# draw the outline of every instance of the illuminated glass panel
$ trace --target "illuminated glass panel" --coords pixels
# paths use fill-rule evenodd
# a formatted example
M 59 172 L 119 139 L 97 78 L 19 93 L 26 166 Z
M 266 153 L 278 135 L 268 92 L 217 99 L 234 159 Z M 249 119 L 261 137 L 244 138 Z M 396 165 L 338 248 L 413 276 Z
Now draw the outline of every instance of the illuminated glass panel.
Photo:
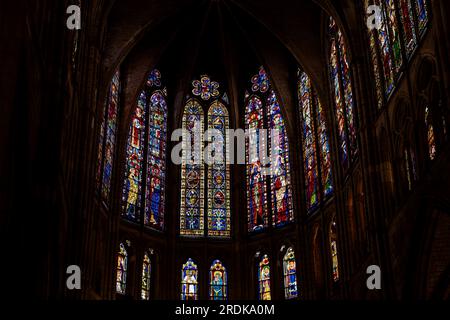
M 215 260 L 212 264 L 210 268 L 209 279 L 209 300 L 227 300 L 228 293 L 227 290 L 227 273 L 226 269 L 219 260 Z
M 292 202 L 292 196 L 290 176 L 290 165 L 289 156 L 288 139 L 281 110 L 275 92 L 271 90 L 266 103 L 267 109 L 268 128 L 271 130 L 269 138 L 270 140 L 269 149 L 271 162 L 270 173 L 271 201 L 272 225 L 278 227 L 294 220 Z
M 330 247 L 331 251 L 332 267 L 332 273 L 333 281 L 336 282 L 339 280 L 339 267 L 338 260 L 337 239 L 337 233 L 336 224 L 335 220 L 333 220 L 330 227 Z
M 150 298 L 151 273 L 151 263 L 150 258 L 147 252 L 145 252 L 143 260 L 142 269 L 141 290 L 141 299 L 144 300 L 149 300 Z
M 414 21 L 414 9 L 412 5 L 412 0 L 399 0 L 400 6 L 399 8 L 400 12 L 401 22 L 403 29 L 403 38 L 406 49 L 408 57 L 412 53 L 415 48 L 417 44 L 416 33 Z
M 204 236 L 204 180 L 203 149 L 201 141 L 201 136 L 204 130 L 204 115 L 202 107 L 195 99 L 191 99 L 186 103 L 183 115 L 182 125 L 186 132 L 187 136 L 183 136 L 183 148 L 181 176 L 180 234 L 188 236 Z
M 434 160 L 436 157 L 436 142 L 435 135 L 432 118 L 428 107 L 426 107 L 425 110 L 425 123 L 427 132 L 428 152 L 430 160 Z
M 187 262 L 182 266 L 181 279 L 181 300 L 198 300 L 198 271 L 197 266 L 190 257 Z
M 258 276 L 259 298 L 259 300 L 271 300 L 271 271 L 270 266 L 269 259 L 267 255 L 264 255 L 260 261 L 259 263 Z
M 266 184 L 262 170 L 261 160 L 259 157 L 259 152 L 260 148 L 265 149 L 265 141 L 260 141 L 259 129 L 264 129 L 264 124 L 263 105 L 261 99 L 256 96 L 251 96 L 248 100 L 246 107 L 245 121 L 246 129 L 249 133 L 246 139 L 246 155 L 247 177 L 247 198 L 248 220 L 248 225 L 249 231 L 253 231 L 260 230 L 268 226 L 267 204 L 266 193 Z
M 354 157 L 357 151 L 356 134 L 356 130 L 354 122 L 353 101 L 353 97 L 350 77 L 350 73 L 345 46 L 342 34 L 339 30 L 334 20 L 330 17 L 330 69 L 331 83 L 333 88 L 334 100 L 338 130 L 339 143 L 341 156 L 341 162 L 345 169 L 349 168 L 350 162 L 349 156 Z
M 116 292 L 120 294 L 126 294 L 127 277 L 128 265 L 128 254 L 125 246 L 122 242 L 120 245 L 119 250 L 117 258 L 116 279 Z
M 319 173 L 317 157 L 317 150 L 316 131 L 313 111 L 312 98 L 312 89 L 309 77 L 303 72 L 299 72 L 298 92 L 298 96 L 302 127 L 303 156 L 305 180 L 306 203 L 308 210 L 317 206 L 320 200 L 319 185 Z
M 320 167 L 321 179 L 324 197 L 325 198 L 329 196 L 333 193 L 333 184 L 331 166 L 331 161 L 330 148 L 328 136 L 328 132 L 326 124 L 326 120 L 322 105 L 316 94 L 313 95 L 315 101 L 317 122 L 317 140 L 319 144 L 320 163 Z
M 146 122 L 145 120 L 147 112 L 147 94 L 144 89 L 140 94 L 138 100 L 131 122 L 127 144 L 125 176 L 122 198 L 123 202 L 122 209 L 122 215 L 128 219 L 136 222 L 140 221 L 141 195 L 142 184 L 141 183 L 143 172 Z
M 147 162 L 147 179 L 145 203 L 145 209 L 144 224 L 163 231 L 164 225 L 165 195 L 166 157 L 167 115 L 167 105 L 164 93 L 158 90 L 152 94 L 149 100 L 149 114 L 148 137 Z
M 387 19 L 387 23 L 390 42 L 392 50 L 393 58 L 394 73 L 398 74 L 403 63 L 400 34 L 400 25 L 398 21 L 396 13 L 396 9 L 394 0 L 383 0 L 385 5 L 384 8 Z
M 108 203 L 110 194 L 113 163 L 115 149 L 119 106 L 120 80 L 120 74 L 117 70 L 110 84 L 102 121 L 101 123 L 98 152 L 97 181 L 101 187 L 101 195 L 103 200 Z
M 284 283 L 285 299 L 290 299 L 297 298 L 298 294 L 297 279 L 296 268 L 296 264 L 294 251 L 292 248 L 288 248 L 285 255 L 283 259 L 283 267 Z
M 417 20 L 418 18 L 418 24 L 419 32 L 422 33 L 426 28 L 429 18 L 428 8 L 427 5 L 426 0 L 416 0 L 416 5 L 415 5 Z
M 226 134 L 229 127 L 229 118 L 227 108 L 221 103 L 216 101 L 211 104 L 208 113 L 208 128 L 217 130 L 217 134 L 213 134 L 211 143 L 214 145 L 214 163 L 208 166 L 208 236 L 219 237 L 230 237 L 230 220 L 230 165 L 226 163 L 228 155 L 227 150 L 228 143 Z M 217 160 L 220 154 L 222 159 Z

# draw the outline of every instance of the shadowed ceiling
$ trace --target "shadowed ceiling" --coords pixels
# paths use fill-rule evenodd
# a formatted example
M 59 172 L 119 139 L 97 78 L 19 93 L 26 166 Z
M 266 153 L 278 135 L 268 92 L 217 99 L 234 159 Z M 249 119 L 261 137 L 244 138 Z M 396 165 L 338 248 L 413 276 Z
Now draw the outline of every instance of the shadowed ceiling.
M 226 91 L 230 97 L 232 107 L 242 105 L 244 88 L 248 88 L 251 75 L 257 72 L 259 65 L 264 65 L 279 97 L 283 97 L 282 103 L 288 113 L 293 105 L 292 96 L 292 74 L 287 70 L 295 70 L 297 65 L 301 65 L 312 79 L 321 96 L 326 90 L 326 66 L 324 42 L 322 36 L 325 24 L 324 19 L 332 14 L 345 33 L 355 23 L 348 19 L 339 19 L 353 9 L 355 1 L 345 0 L 279 0 L 275 1 L 261 0 L 115 0 L 109 2 L 106 33 L 103 52 L 103 82 L 105 87 L 119 63 L 125 71 L 126 77 L 125 108 L 129 109 L 134 103 L 149 70 L 156 67 L 161 69 L 172 99 L 171 104 L 175 109 L 179 109 L 193 79 L 198 79 L 201 74 L 207 74 L 214 80 L 221 84 L 221 92 Z M 240 122 L 238 106 L 234 109 L 232 122 Z M 288 127 L 296 126 L 294 123 L 287 123 Z M 342 24 L 342 20 L 347 21 L 347 25 Z M 178 118 L 173 120 L 176 125 Z

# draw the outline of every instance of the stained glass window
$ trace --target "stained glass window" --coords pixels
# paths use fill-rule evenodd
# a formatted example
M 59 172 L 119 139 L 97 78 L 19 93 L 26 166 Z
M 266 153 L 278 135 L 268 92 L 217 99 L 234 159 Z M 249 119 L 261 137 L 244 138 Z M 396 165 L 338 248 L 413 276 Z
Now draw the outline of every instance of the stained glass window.
M 180 234 L 186 236 L 203 236 L 205 232 L 205 218 L 204 211 L 206 210 L 207 237 L 228 238 L 231 234 L 230 181 L 229 152 L 228 148 L 227 137 L 229 126 L 229 116 L 226 104 L 230 101 L 225 91 L 220 97 L 219 83 L 211 80 L 208 75 L 202 75 L 199 80 L 192 81 L 192 94 L 194 98 L 188 95 L 183 116 L 182 125 L 185 130 L 183 141 L 183 154 L 181 176 L 181 191 Z M 207 122 L 207 133 L 203 136 L 205 118 Z M 205 191 L 205 165 L 207 165 L 207 182 Z M 207 144 L 204 150 L 204 140 Z M 203 110 L 207 110 L 206 117 Z
M 332 273 L 333 281 L 336 282 L 339 280 L 339 267 L 338 260 L 337 239 L 337 232 L 336 223 L 334 219 L 333 220 L 330 227 L 330 247 L 331 251 L 332 267 Z
M 230 237 L 230 233 L 230 169 L 227 160 L 228 153 L 227 150 L 227 129 L 229 129 L 229 120 L 227 108 L 221 103 L 216 101 L 211 104 L 208 113 L 208 128 L 216 130 L 218 134 L 213 134 L 211 143 L 215 145 L 214 152 L 221 151 L 214 154 L 216 161 L 208 166 L 208 236 Z M 220 154 L 224 158 L 218 161 L 217 159 Z
M 125 179 L 122 198 L 123 202 L 123 215 L 128 219 L 136 222 L 140 221 L 141 195 L 142 184 L 141 183 L 143 171 L 143 166 L 145 139 L 146 122 L 145 120 L 147 112 L 147 95 L 145 91 L 142 91 L 139 96 L 137 105 L 133 115 L 128 138 L 126 160 Z
M 209 296 L 210 300 L 227 300 L 227 273 L 226 269 L 219 260 L 215 260 L 212 264 L 210 268 L 209 278 L 210 278 L 209 292 Z
M 126 249 L 126 245 L 124 243 L 120 243 L 119 250 L 117 258 L 116 281 L 116 292 L 120 294 L 126 294 L 127 277 L 128 265 L 128 254 Z
M 268 128 L 271 129 L 270 139 L 275 139 L 275 141 L 270 140 L 271 174 L 270 184 L 271 188 L 271 200 L 272 222 L 273 226 L 279 227 L 293 220 L 292 196 L 291 189 L 289 152 L 288 145 L 288 139 L 280 107 L 275 92 L 271 90 L 266 103 L 267 108 Z
M 149 300 L 150 298 L 151 273 L 151 263 L 149 255 L 146 251 L 144 255 L 142 267 L 141 291 L 141 299 L 144 300 Z
M 294 220 L 290 174 L 289 145 L 280 104 L 274 91 L 271 87 L 268 77 L 263 67 L 260 67 L 259 73 L 251 78 L 253 95 L 246 94 L 246 100 L 245 127 L 247 132 L 246 143 L 247 200 L 248 218 L 248 228 L 249 232 L 262 230 L 269 226 L 268 204 L 270 204 L 272 226 L 280 227 Z M 263 129 L 270 129 L 266 133 Z
M 299 111 L 301 122 L 303 161 L 304 165 L 306 202 L 308 210 L 315 209 L 321 200 L 332 194 L 333 190 L 331 171 L 330 149 L 325 117 L 321 104 L 315 92 L 312 87 L 310 79 L 305 72 L 298 70 L 298 91 Z M 323 192 L 320 191 L 323 187 Z
M 429 16 L 426 0 L 417 0 L 415 1 L 415 5 L 416 15 L 418 20 L 418 24 L 419 32 L 422 33 L 426 28 L 428 22 Z
M 120 79 L 120 74 L 117 70 L 110 84 L 104 110 L 103 119 L 101 123 L 100 132 L 98 152 L 97 176 L 97 180 L 101 193 L 102 198 L 107 204 L 109 201 L 114 155 L 116 140 L 118 115 L 119 109 Z
M 259 263 L 258 276 L 259 298 L 259 300 L 271 300 L 271 271 L 270 266 L 269 259 L 267 255 L 264 255 L 260 261 Z
M 157 91 L 149 98 L 149 122 L 148 141 L 147 164 L 147 181 L 145 203 L 145 216 L 144 221 L 145 225 L 149 225 L 158 229 L 162 230 L 164 226 L 165 184 L 166 154 L 166 146 L 167 104 L 164 95 L 161 91 Z
M 246 142 L 247 146 L 246 149 L 247 185 L 248 226 L 250 231 L 260 230 L 268 226 L 267 204 L 266 191 L 266 182 L 262 172 L 262 167 L 261 160 L 259 156 L 259 152 L 260 148 L 265 148 L 266 142 L 260 140 L 259 130 L 264 128 L 263 105 L 261 99 L 256 96 L 252 96 L 247 102 L 245 118 L 246 129 L 249 133 Z
M 412 5 L 412 0 L 400 0 L 400 13 L 401 21 L 403 29 L 403 40 L 406 48 L 407 56 L 411 55 L 416 46 L 417 42 L 416 33 L 414 22 L 414 9 Z
M 164 230 L 166 159 L 167 121 L 167 113 L 166 90 L 162 86 L 160 70 L 154 69 L 149 75 L 145 85 L 139 96 L 130 127 L 127 145 L 125 176 L 122 197 L 122 213 L 125 218 L 134 222 L 140 222 L 142 213 L 144 225 L 159 230 Z M 144 196 L 144 204 L 141 203 Z M 144 210 L 141 210 L 143 204 Z
M 183 137 L 183 148 L 181 178 L 181 201 L 180 224 L 180 235 L 197 236 L 204 235 L 204 167 L 202 159 L 203 151 L 201 140 L 201 136 L 204 130 L 204 115 L 202 107 L 196 99 L 190 99 L 187 103 L 184 110 L 182 122 L 183 127 L 186 131 L 186 137 Z
M 284 254 L 283 263 L 284 287 L 285 295 L 285 299 L 292 299 L 298 296 L 297 278 L 296 269 L 296 264 L 294 251 L 291 247 L 287 249 L 285 256 Z
M 338 133 L 342 165 L 347 169 L 350 164 L 350 158 L 354 159 L 358 151 L 357 144 L 356 129 L 354 115 L 354 105 L 349 63 L 348 61 L 346 48 L 343 36 L 332 17 L 330 19 L 329 31 L 330 39 L 330 67 L 331 83 L 333 88 L 335 109 L 338 128 Z
M 197 266 L 190 257 L 187 262 L 182 266 L 181 291 L 181 300 L 198 300 L 198 271 Z
M 384 103 L 386 98 L 391 94 L 398 79 L 403 62 L 402 51 L 402 43 L 405 49 L 405 53 L 407 57 L 411 56 L 418 43 L 418 35 L 422 34 L 425 29 L 428 22 L 428 11 L 426 0 L 366 0 L 364 10 L 370 5 L 375 4 L 381 9 L 381 23 L 380 28 L 372 30 L 368 29 L 371 60 L 374 74 L 378 108 L 381 108 Z
M 428 105 L 425 109 L 425 124 L 427 132 L 428 153 L 429 155 L 430 160 L 434 160 L 436 156 L 436 142 L 435 135 L 432 118 L 430 112 Z

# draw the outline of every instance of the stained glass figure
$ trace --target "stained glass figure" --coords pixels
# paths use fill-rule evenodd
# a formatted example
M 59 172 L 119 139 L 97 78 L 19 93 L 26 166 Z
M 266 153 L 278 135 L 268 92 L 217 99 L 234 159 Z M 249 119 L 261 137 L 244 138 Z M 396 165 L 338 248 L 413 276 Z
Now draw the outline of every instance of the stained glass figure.
M 144 86 L 138 98 L 137 105 L 133 115 L 128 137 L 127 146 L 125 176 L 122 197 L 122 216 L 134 222 L 141 222 L 142 215 L 144 225 L 157 230 L 164 230 L 165 193 L 167 122 L 167 116 L 168 112 L 166 99 L 167 95 L 165 88 L 162 88 L 161 72 L 155 68 L 150 73 Z
M 120 294 L 126 294 L 127 277 L 128 265 L 128 254 L 125 245 L 126 244 L 120 243 L 119 250 L 117 258 L 116 281 L 116 292 Z
M 182 266 L 181 275 L 181 300 L 198 300 L 198 271 L 197 266 L 191 258 L 189 258 L 186 263 Z
M 433 161 L 436 157 L 436 142 L 434 129 L 433 124 L 432 117 L 430 113 L 430 112 L 428 105 L 425 109 L 425 124 L 427 132 L 427 138 L 429 159 Z
M 108 205 L 110 193 L 112 173 L 117 131 L 117 126 L 119 107 L 120 81 L 120 73 L 118 70 L 114 75 L 110 85 L 107 98 L 100 130 L 100 135 L 98 151 L 97 180 L 100 186 L 101 192 L 101 196 L 104 202 Z
M 144 255 L 142 267 L 141 291 L 141 299 L 144 300 L 149 300 L 150 298 L 151 275 L 151 263 L 150 258 L 147 252 L 145 252 Z
M 228 156 L 227 130 L 229 129 L 229 118 L 227 109 L 221 102 L 216 101 L 211 104 L 208 113 L 208 128 L 217 130 L 217 136 L 213 135 L 211 143 L 214 144 L 215 159 L 214 163 L 208 166 L 208 224 L 208 236 L 217 237 L 229 237 L 231 228 L 230 221 L 230 166 L 227 162 Z M 221 154 L 223 159 L 218 159 Z
M 285 299 L 290 299 L 297 298 L 298 294 L 297 279 L 296 267 L 296 263 L 294 251 L 290 246 L 285 253 L 283 260 L 283 267 L 284 283 Z
M 219 260 L 215 260 L 212 264 L 210 268 L 209 279 L 210 277 L 209 286 L 209 296 L 210 300 L 227 300 L 227 273 L 226 269 Z
M 331 167 L 330 150 L 326 122 L 325 116 L 320 102 L 307 74 L 300 69 L 298 72 L 298 90 L 299 112 L 301 121 L 302 139 L 303 144 L 302 146 L 304 166 L 306 203 L 308 210 L 312 210 L 316 208 L 320 202 L 332 194 L 333 190 Z M 320 185 L 323 190 L 320 190 Z
M 414 20 L 414 10 L 412 0 L 399 0 L 399 6 L 402 27 L 403 29 L 403 41 L 405 45 L 407 54 L 409 57 L 417 45 L 416 30 Z
M 259 263 L 258 276 L 259 296 L 259 300 L 271 300 L 271 273 L 269 259 L 267 255 L 264 255 L 260 261 Z
M 269 148 L 270 154 L 271 164 L 270 177 L 271 197 L 272 226 L 279 227 L 294 220 L 292 204 L 292 196 L 290 176 L 290 168 L 288 140 L 281 110 L 275 92 L 271 90 L 266 103 L 267 113 L 268 128 L 271 129 L 270 134 L 270 142 Z
M 128 219 L 136 222 L 140 221 L 141 195 L 142 186 L 141 182 L 143 173 L 145 140 L 146 121 L 145 121 L 147 113 L 147 94 L 145 90 L 140 93 L 140 94 L 136 108 L 133 115 L 130 127 L 127 145 L 126 163 L 125 174 L 125 178 L 122 196 L 123 203 L 122 212 L 123 216 Z
M 330 227 L 330 248 L 331 252 L 332 268 L 332 273 L 333 281 L 336 282 L 339 280 L 339 267 L 338 260 L 337 239 L 337 232 L 336 223 L 334 219 L 333 220 Z
M 182 158 L 181 183 L 180 234 L 188 236 L 200 236 L 204 235 L 204 194 L 205 190 L 204 185 L 204 165 L 202 160 L 203 154 L 203 149 L 201 136 L 204 131 L 204 114 L 201 106 L 196 99 L 190 99 L 186 104 L 183 115 L 182 125 L 185 130 L 186 135 L 183 136 L 183 153 Z
M 251 96 L 247 102 L 245 118 L 246 129 L 249 133 L 246 140 L 247 193 L 248 225 L 249 231 L 253 231 L 260 230 L 268 226 L 267 204 L 266 191 L 266 182 L 262 172 L 261 160 L 259 156 L 259 152 L 260 148 L 265 148 L 264 141 L 260 141 L 260 137 L 259 130 L 264 128 L 264 120 L 262 100 L 256 96 Z
M 195 96 L 199 96 L 204 100 L 209 100 L 210 98 L 214 98 L 219 96 L 219 85 L 217 82 L 213 81 L 212 82 L 208 75 L 202 75 L 200 79 L 201 80 L 194 80 L 192 83 L 193 88 L 192 92 Z
M 347 169 L 350 164 L 350 156 L 353 160 L 358 151 L 357 146 L 356 129 L 354 115 L 354 104 L 349 64 L 343 36 L 332 17 L 330 19 L 329 31 L 330 39 L 330 69 L 331 83 L 333 87 L 334 101 L 336 112 L 336 117 L 338 128 L 338 133 L 342 165 Z
M 147 178 L 145 204 L 145 209 L 144 224 L 163 231 L 164 225 L 165 195 L 166 154 L 167 118 L 167 104 L 164 94 L 158 90 L 153 93 L 149 100 L 149 118 L 147 160 Z

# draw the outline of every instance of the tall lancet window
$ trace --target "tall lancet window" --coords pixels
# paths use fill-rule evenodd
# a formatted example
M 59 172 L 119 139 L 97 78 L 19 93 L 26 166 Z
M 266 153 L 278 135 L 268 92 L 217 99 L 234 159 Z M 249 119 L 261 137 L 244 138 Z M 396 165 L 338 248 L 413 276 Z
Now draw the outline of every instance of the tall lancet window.
M 338 135 L 341 158 L 341 163 L 345 169 L 348 169 L 352 160 L 354 159 L 358 152 L 356 127 L 355 123 L 354 102 L 351 79 L 351 72 L 343 36 L 336 23 L 333 18 L 330 18 L 329 28 L 330 54 L 330 74 L 338 131 Z
M 293 299 L 298 297 L 297 271 L 295 256 L 294 250 L 290 246 L 286 251 L 286 252 L 283 258 L 283 269 L 284 283 L 285 299 Z
M 204 115 L 202 107 L 196 99 L 191 99 L 186 104 L 183 116 L 183 129 L 186 130 L 187 137 L 183 137 L 183 148 L 181 178 L 181 200 L 180 235 L 190 235 L 195 236 L 204 234 L 204 177 L 203 150 L 202 136 L 204 129 Z
M 150 300 L 151 278 L 152 267 L 149 252 L 146 251 L 144 254 L 142 266 L 141 290 L 141 299 L 144 300 Z
M 332 277 L 334 282 L 340 281 L 339 280 L 340 276 L 339 269 L 338 254 L 337 239 L 337 228 L 335 218 L 333 218 L 333 220 L 330 225 L 329 235 L 330 251 L 332 266 Z
M 107 204 L 109 203 L 113 165 L 116 141 L 117 127 L 119 107 L 120 85 L 120 73 L 118 70 L 114 75 L 109 87 L 107 98 L 103 111 L 101 124 L 98 150 L 97 171 L 97 182 L 100 192 L 102 200 Z
M 116 292 L 120 294 L 125 295 L 126 293 L 127 279 L 128 267 L 128 254 L 127 249 L 130 245 L 131 244 L 127 241 L 124 243 L 120 243 L 119 248 L 119 250 L 117 256 L 116 279 Z
M 306 203 L 307 208 L 311 211 L 317 208 L 320 203 L 328 198 L 333 192 L 333 188 L 331 166 L 330 149 L 326 121 L 322 106 L 307 74 L 300 69 L 298 72 L 298 93 L 299 111 L 301 123 L 302 151 L 303 156 Z
M 197 266 L 190 257 L 187 262 L 182 266 L 181 275 L 181 300 L 198 300 L 198 270 Z
M 294 220 L 290 174 L 289 145 L 280 104 L 274 91 L 271 87 L 269 80 L 264 68 L 260 67 L 259 73 L 252 77 L 252 94 L 246 92 L 245 99 L 245 128 L 248 133 L 246 140 L 247 203 L 248 219 L 248 232 L 265 230 L 269 225 L 269 218 L 273 227 L 280 227 Z M 271 129 L 266 132 L 262 129 Z
M 200 80 L 192 81 L 192 96 L 188 95 L 183 115 L 182 124 L 185 134 L 183 138 L 183 151 L 181 167 L 181 177 L 180 234 L 186 236 L 205 236 L 219 238 L 228 238 L 231 234 L 230 185 L 230 170 L 227 134 L 229 127 L 228 98 L 225 93 L 220 97 L 219 83 L 211 80 L 208 75 L 201 75 Z M 206 120 L 208 130 L 204 133 L 205 125 Z
M 211 132 L 211 139 L 210 143 L 214 145 L 212 152 L 215 161 L 208 165 L 208 225 L 208 236 L 230 237 L 230 172 L 228 154 L 228 148 L 227 130 L 229 127 L 229 121 L 228 112 L 225 106 L 220 101 L 216 101 L 211 104 L 208 113 L 208 129 L 217 132 Z
M 122 214 L 124 218 L 134 222 L 143 222 L 145 226 L 158 230 L 164 230 L 166 159 L 167 121 L 167 114 L 166 89 L 162 86 L 160 70 L 155 69 L 150 74 L 143 89 L 140 93 L 131 121 L 127 145 L 125 175 L 122 196 Z
M 259 262 L 258 269 L 258 276 L 259 300 L 271 300 L 271 271 L 269 257 L 266 255 L 264 255 Z
M 210 300 L 227 300 L 227 294 L 228 296 L 227 287 L 227 273 L 226 269 L 219 260 L 215 260 L 212 264 L 210 268 L 209 279 L 210 279 L 209 286 L 209 296 Z

